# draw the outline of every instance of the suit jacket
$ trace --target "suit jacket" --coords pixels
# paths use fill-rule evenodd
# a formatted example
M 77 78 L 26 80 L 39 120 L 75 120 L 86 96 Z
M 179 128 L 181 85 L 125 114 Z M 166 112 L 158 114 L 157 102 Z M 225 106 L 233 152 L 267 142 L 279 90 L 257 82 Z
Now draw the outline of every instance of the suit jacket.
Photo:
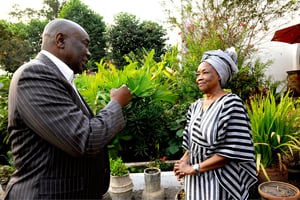
M 14 73 L 10 86 L 8 108 L 8 130 L 10 134 L 10 140 L 16 171 L 11 178 L 7 187 L 6 199 L 101 199 L 108 188 L 110 175 L 107 145 L 117 132 L 123 128 L 125 124 L 121 106 L 116 102 L 112 101 L 95 116 L 79 97 L 72 86 L 49 58 L 40 53 L 37 58 L 22 66 Z

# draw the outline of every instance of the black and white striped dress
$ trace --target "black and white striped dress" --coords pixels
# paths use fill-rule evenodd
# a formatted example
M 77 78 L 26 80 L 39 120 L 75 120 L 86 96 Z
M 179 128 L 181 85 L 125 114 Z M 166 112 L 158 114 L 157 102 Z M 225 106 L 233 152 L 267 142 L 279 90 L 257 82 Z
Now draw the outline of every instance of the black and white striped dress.
M 249 188 L 257 181 L 256 174 L 256 170 L 255 157 L 252 136 L 249 118 L 247 111 L 240 97 L 229 92 L 226 96 L 221 97 L 211 104 L 204 113 L 202 109 L 203 103 L 203 99 L 198 100 L 190 106 L 188 113 L 186 126 L 184 131 L 183 140 L 183 147 L 189 151 L 190 158 L 189 159 L 190 164 L 200 163 L 205 160 L 216 154 L 224 156 L 232 159 L 224 167 L 194 175 L 185 176 L 185 184 L 186 200 L 223 200 L 234 199 L 243 200 L 248 199 L 249 193 Z

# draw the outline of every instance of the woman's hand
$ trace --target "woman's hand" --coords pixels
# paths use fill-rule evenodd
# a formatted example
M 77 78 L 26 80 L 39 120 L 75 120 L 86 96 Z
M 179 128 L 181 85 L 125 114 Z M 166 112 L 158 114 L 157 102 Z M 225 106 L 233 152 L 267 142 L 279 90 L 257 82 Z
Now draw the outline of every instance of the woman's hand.
M 188 153 L 186 153 L 181 159 L 176 161 L 174 165 L 174 173 L 178 180 L 179 180 L 186 175 L 193 175 L 197 173 L 194 169 L 193 166 L 189 165 L 189 160 Z M 202 162 L 201 161 L 201 166 L 199 170 L 201 170 L 201 172 L 203 172 L 215 169 L 222 167 L 227 163 L 229 162 L 229 159 L 223 156 L 215 154 L 211 157 Z
M 186 168 L 188 166 L 189 160 L 189 151 L 186 151 L 182 157 L 181 158 L 181 159 L 176 161 L 174 165 L 174 170 L 173 170 L 176 177 L 177 175 L 177 179 L 179 180 L 185 176 L 186 175 L 184 171 L 182 171 L 182 168 Z
M 196 172 L 191 165 L 190 165 L 184 160 L 179 160 L 175 162 L 174 169 L 174 173 L 176 177 L 177 175 L 177 179 L 180 179 L 186 175 L 192 175 L 196 174 Z

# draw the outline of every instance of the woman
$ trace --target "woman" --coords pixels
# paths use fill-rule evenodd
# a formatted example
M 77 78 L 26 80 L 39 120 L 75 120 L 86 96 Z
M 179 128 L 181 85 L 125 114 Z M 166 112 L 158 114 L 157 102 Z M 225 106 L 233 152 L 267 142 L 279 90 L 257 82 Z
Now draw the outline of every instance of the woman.
M 222 89 L 230 80 L 234 73 L 238 72 L 237 63 L 237 55 L 233 47 L 225 51 L 219 50 L 214 50 L 205 52 L 197 71 L 197 77 L 196 81 L 199 89 L 205 94 L 205 97 L 198 100 L 190 106 L 187 117 L 187 123 L 184 131 L 183 140 L 183 147 L 186 151 L 180 160 L 176 161 L 174 168 L 174 172 L 178 179 L 184 178 L 184 183 L 186 196 L 185 200 L 220 200 L 237 199 L 244 200 L 249 198 L 249 188 L 257 181 L 254 149 L 249 118 L 245 107 L 241 99 L 235 94 L 227 92 Z

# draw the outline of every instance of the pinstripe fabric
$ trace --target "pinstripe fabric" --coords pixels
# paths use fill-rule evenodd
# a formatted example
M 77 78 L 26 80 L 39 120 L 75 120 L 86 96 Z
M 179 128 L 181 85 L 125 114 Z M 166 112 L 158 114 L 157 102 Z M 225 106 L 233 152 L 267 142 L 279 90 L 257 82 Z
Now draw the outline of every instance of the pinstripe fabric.
M 101 199 L 103 193 L 107 191 L 109 184 L 109 165 L 107 145 L 117 132 L 123 128 L 125 123 L 120 105 L 112 101 L 95 116 L 91 114 L 73 88 L 53 63 L 44 54 L 39 54 L 36 59 L 22 66 L 14 73 L 9 92 L 9 123 L 8 127 L 14 160 L 17 171 L 12 177 L 7 187 L 6 199 Z
M 249 193 L 249 189 L 256 181 L 256 169 L 254 151 L 251 131 L 250 122 L 247 112 L 243 103 L 237 95 L 230 93 L 218 99 L 203 113 L 202 108 L 203 98 L 192 104 L 188 112 L 187 120 L 187 124 L 184 131 L 183 142 L 183 147 L 189 151 L 190 159 L 190 164 L 200 163 L 215 154 L 221 155 L 232 159 L 224 167 L 194 175 L 185 176 L 186 200 L 217 200 L 238 199 L 243 200 L 248 199 Z

